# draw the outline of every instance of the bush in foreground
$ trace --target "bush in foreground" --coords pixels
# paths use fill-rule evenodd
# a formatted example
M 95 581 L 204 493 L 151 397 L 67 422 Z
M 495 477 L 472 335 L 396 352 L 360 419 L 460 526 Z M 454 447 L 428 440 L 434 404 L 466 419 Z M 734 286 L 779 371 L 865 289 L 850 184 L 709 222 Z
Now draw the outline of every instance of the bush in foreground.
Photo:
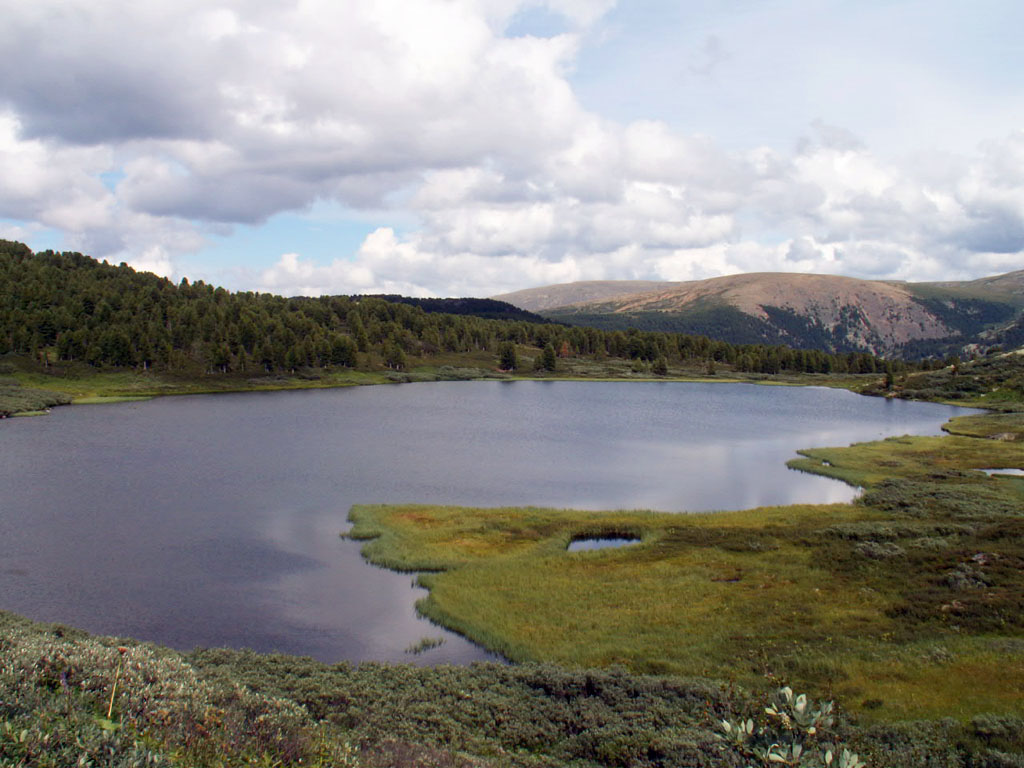
M 784 693 L 782 699 L 760 700 L 708 681 L 630 674 L 623 670 L 573 670 L 547 665 L 508 666 L 493 664 L 428 668 L 384 664 L 328 665 L 306 658 L 219 649 L 185 655 L 152 645 L 92 636 L 64 627 L 38 624 L 0 612 L 0 766 L 365 766 L 369 767 L 602 766 L 740 768 L 760 759 L 775 764 L 842 766 L 968 768 L 1011 768 L 1024 764 L 1024 721 L 1015 717 L 981 716 L 964 725 L 951 720 L 858 728 L 830 709 Z M 750 738 L 736 738 L 740 723 Z

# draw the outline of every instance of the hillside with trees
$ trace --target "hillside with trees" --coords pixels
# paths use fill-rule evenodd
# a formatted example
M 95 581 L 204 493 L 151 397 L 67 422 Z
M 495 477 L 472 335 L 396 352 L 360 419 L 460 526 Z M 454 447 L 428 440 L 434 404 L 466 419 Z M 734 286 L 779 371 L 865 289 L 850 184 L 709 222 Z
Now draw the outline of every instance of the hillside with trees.
M 716 366 L 741 372 L 878 373 L 894 365 L 864 353 L 835 354 L 759 344 L 736 345 L 701 336 L 638 330 L 609 330 L 433 311 L 449 306 L 440 300 L 427 306 L 369 296 L 282 297 L 258 292 L 234 292 L 184 278 L 178 283 L 122 265 L 109 265 L 78 253 L 34 252 L 21 243 L 0 240 L 0 354 L 26 358 L 41 369 L 55 372 L 83 365 L 97 370 L 130 369 L 201 377 L 295 375 L 327 370 L 404 371 L 417 366 L 460 365 L 470 360 L 472 367 L 513 372 L 526 365 L 552 372 L 560 360 L 627 361 L 642 371 L 667 372 L 672 365 L 688 365 L 702 370 Z M 492 301 L 479 306 L 484 315 L 496 310 Z M 462 312 L 474 306 L 470 300 L 461 299 Z

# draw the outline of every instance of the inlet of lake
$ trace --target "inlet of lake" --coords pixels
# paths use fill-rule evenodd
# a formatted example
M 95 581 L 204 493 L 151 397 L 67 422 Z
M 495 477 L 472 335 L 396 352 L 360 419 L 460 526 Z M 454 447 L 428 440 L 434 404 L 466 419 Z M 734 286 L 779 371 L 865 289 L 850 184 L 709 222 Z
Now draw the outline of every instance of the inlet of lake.
M 0 608 L 105 634 L 136 637 L 188 651 L 197 646 L 231 646 L 312 656 L 326 662 L 373 660 L 424 663 L 462 663 L 489 657 L 485 651 L 415 615 L 414 603 L 424 592 L 411 586 L 411 576 L 373 567 L 360 558 L 360 543 L 340 538 L 352 504 L 413 502 L 484 506 L 526 505 L 595 509 L 638 508 L 685 512 L 850 500 L 856 491 L 834 480 L 791 471 L 784 465 L 800 448 L 833 446 L 903 434 L 939 434 L 942 422 L 969 411 L 940 405 L 862 397 L 840 390 L 708 383 L 443 382 L 324 390 L 172 397 L 143 402 L 58 408 L 46 417 L 6 420 L 0 428 Z M 418 656 L 405 651 L 423 637 L 445 638 L 445 644 Z

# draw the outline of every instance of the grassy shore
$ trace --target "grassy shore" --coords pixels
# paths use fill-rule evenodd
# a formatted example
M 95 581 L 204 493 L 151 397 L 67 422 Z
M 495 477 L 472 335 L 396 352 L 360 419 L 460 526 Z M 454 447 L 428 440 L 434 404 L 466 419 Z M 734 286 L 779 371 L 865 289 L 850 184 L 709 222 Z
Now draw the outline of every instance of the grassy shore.
M 19 380 L 3 376 L 0 380 L 0 419 L 15 415 L 24 416 L 46 414 L 49 408 L 70 403 L 71 397 L 63 393 L 42 389 L 36 389 L 22 386 Z
M 992 425 L 990 416 L 960 418 L 948 426 L 959 435 L 934 438 L 899 438 L 847 447 L 809 450 L 792 465 L 868 488 L 861 502 L 845 505 L 793 506 L 693 515 L 635 512 L 596 513 L 538 509 L 479 509 L 424 506 L 358 506 L 351 511 L 352 537 L 365 539 L 364 556 L 382 566 L 425 573 L 419 578 L 431 593 L 419 606 L 426 615 L 517 661 L 551 661 L 572 666 L 624 665 L 635 671 L 713 677 L 760 689 L 781 682 L 838 698 L 866 719 L 967 718 L 985 711 L 1024 714 L 1024 480 L 988 477 L 972 468 L 1024 467 L 1024 442 L 967 437 L 967 433 L 992 429 L 1022 439 L 1020 413 Z M 572 554 L 565 549 L 573 538 L 616 535 L 640 537 L 640 545 Z
M 711 374 L 703 363 L 675 361 L 664 375 L 654 375 L 648 366 L 617 358 L 600 359 L 560 358 L 556 372 L 533 371 L 530 357 L 523 356 L 524 367 L 514 373 L 497 370 L 494 354 L 481 350 L 462 353 L 443 353 L 427 357 L 411 357 L 405 370 L 389 370 L 367 357 L 366 368 L 303 369 L 287 374 L 267 374 L 261 370 L 212 373 L 199 370 L 168 370 L 98 369 L 83 363 L 52 363 L 45 368 L 24 358 L 6 356 L 0 367 L 0 414 L 27 410 L 38 411 L 51 405 L 121 402 L 170 395 L 328 388 L 378 384 L 462 380 L 658 381 L 739 383 L 744 382 L 797 386 L 825 386 L 855 390 L 878 384 L 880 375 L 766 374 L 732 372 L 726 365 Z M 18 388 L 23 393 L 34 392 L 36 400 L 28 401 L 5 390 Z M 35 405 L 42 398 L 46 405 Z

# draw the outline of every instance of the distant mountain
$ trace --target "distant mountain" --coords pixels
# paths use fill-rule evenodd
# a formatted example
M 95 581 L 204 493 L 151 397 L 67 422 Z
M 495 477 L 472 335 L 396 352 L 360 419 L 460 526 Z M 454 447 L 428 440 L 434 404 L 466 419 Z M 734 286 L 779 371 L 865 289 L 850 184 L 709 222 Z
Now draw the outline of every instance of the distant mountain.
M 1014 272 L 993 276 L 981 278 L 972 281 L 956 282 L 942 282 L 913 284 L 921 288 L 932 287 L 973 292 L 981 292 L 1013 296 L 1024 303 L 1024 269 Z
M 951 354 L 999 345 L 1018 346 L 1024 333 L 1024 271 L 970 281 L 938 283 L 909 283 L 865 280 L 831 275 L 780 273 L 755 273 L 679 283 L 646 283 L 639 281 L 586 282 L 542 287 L 496 297 L 560 322 L 609 329 L 636 328 L 701 334 L 732 343 L 786 344 L 794 347 L 914 357 Z
M 663 290 L 667 287 L 685 285 L 678 282 L 622 280 L 620 281 L 584 281 L 533 288 L 495 296 L 491 298 L 509 303 L 522 309 L 538 313 L 579 303 L 603 301 L 629 295 Z

